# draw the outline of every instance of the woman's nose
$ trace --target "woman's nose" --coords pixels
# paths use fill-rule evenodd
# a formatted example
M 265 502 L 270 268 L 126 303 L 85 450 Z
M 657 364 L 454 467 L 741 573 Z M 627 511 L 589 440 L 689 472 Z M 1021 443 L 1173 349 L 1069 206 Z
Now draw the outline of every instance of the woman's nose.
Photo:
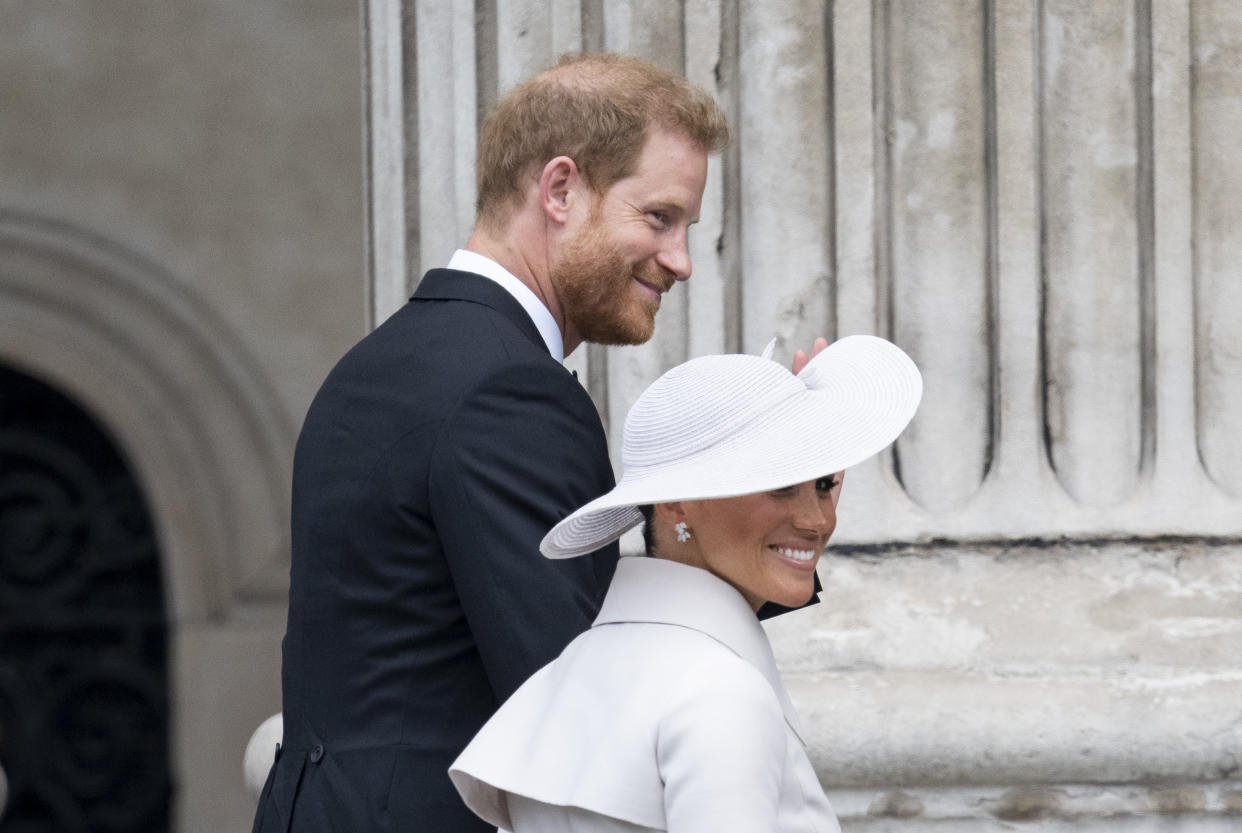
M 835 530 L 836 518 L 835 507 L 831 499 L 821 496 L 812 484 L 805 484 L 800 491 L 794 522 L 796 528 L 812 532 L 826 539 Z

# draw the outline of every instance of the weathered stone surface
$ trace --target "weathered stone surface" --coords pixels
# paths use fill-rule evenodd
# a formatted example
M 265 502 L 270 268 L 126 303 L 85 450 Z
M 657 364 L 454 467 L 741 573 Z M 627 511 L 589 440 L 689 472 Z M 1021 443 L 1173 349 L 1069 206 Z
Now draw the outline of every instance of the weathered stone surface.
M 190 3 L 143 0 L 108 7 L 54 0 L 0 6 L 0 25 L 8 45 L 0 55 L 5 90 L 4 165 L 0 205 L 65 223 L 121 244 L 158 263 L 216 312 L 267 368 L 270 383 L 293 415 L 300 416 L 329 366 L 363 330 L 364 281 L 361 262 L 360 113 L 357 10 L 347 4 L 317 0 L 296 4 L 249 4 L 223 0 Z
M 1191 40 L 1194 86 L 1191 96 L 1191 122 L 1195 137 L 1193 178 L 1195 266 L 1194 282 L 1197 304 L 1197 433 L 1204 466 L 1215 482 L 1236 498 L 1242 498 L 1242 446 L 1233 428 L 1242 409 L 1242 351 L 1237 334 L 1237 312 L 1242 306 L 1242 275 L 1238 266 L 1242 248 L 1242 173 L 1237 169 L 1235 152 L 1242 140 L 1242 26 L 1237 6 L 1227 0 L 1196 1 Z
M 773 337 L 778 338 L 779 356 L 791 357 L 795 349 L 808 349 L 814 337 L 832 332 L 834 325 L 831 307 L 833 265 L 831 247 L 831 149 L 825 17 L 823 0 L 790 0 L 775 5 L 740 3 L 737 64 L 738 98 L 733 124 L 739 160 L 739 187 L 727 210 L 738 211 L 742 299 L 742 341 L 731 349 L 758 354 Z
M 280 642 L 284 628 L 277 622 L 266 627 L 247 624 L 236 626 L 200 625 L 177 628 L 172 637 L 173 718 L 175 729 L 172 741 L 176 768 L 175 821 L 176 830 L 200 830 L 241 831 L 251 829 L 257 798 L 246 789 L 243 755 L 248 739 L 260 723 L 271 716 L 272 705 L 280 702 Z
M 279 706 L 279 650 L 287 572 L 288 479 L 297 424 L 325 373 L 363 331 L 366 290 L 363 255 L 359 26 L 357 5 L 329 0 L 257 4 L 227 0 L 139 0 L 115 5 L 52 1 L 0 4 L 0 71 L 4 92 L 0 188 L 0 361 L 28 370 L 83 402 L 117 440 L 141 481 L 158 530 L 170 634 L 171 755 L 175 830 L 249 830 L 254 805 L 241 780 L 240 751 L 256 723 Z
M 631 399 L 666 366 L 707 351 L 760 349 L 775 334 L 782 362 L 816 335 L 871 331 L 898 339 L 926 371 L 925 407 L 895 450 L 849 473 L 835 552 L 823 561 L 824 604 L 769 626 L 811 733 L 814 758 L 849 829 L 861 833 L 967 833 L 1016 829 L 1038 833 L 1217 833 L 1238 828 L 1242 611 L 1242 340 L 1235 322 L 1242 316 L 1242 183 L 1234 157 L 1242 138 L 1242 11 L 1230 0 L 944 2 L 825 0 L 435 3 L 430 0 L 367 0 L 369 60 L 360 60 L 359 7 L 340 3 L 140 2 L 113 9 L 56 0 L 0 8 L 6 100 L 1 200 L 8 218 L 35 219 L 147 262 L 145 283 L 70 281 L 23 245 L 0 251 L 0 354 L 85 396 L 134 454 L 160 514 L 174 602 L 176 757 L 181 829 L 246 829 L 249 811 L 238 762 L 246 736 L 277 708 L 283 525 L 278 523 L 294 428 L 327 368 L 362 331 L 369 289 L 376 319 L 402 304 L 410 282 L 465 240 L 473 201 L 472 145 L 479 115 L 501 90 L 572 48 L 613 48 L 641 55 L 709 86 L 730 114 L 735 146 L 710 168 L 702 222 L 691 241 L 696 275 L 671 295 L 649 347 L 581 350 L 570 359 L 602 409 L 615 447 Z M 362 102 L 370 101 L 369 233 L 363 234 Z M 369 287 L 364 286 L 362 241 L 371 240 Z
M 1041 833 L 1075 833 L 1082 830 L 1101 831 L 1105 833 L 1164 833 L 1219 833 L 1236 829 L 1237 819 L 1227 807 L 1232 787 L 1192 784 L 1152 789 L 1123 785 L 1058 785 L 1022 787 L 982 787 L 975 789 L 951 789 L 915 788 L 900 794 L 907 807 L 922 807 L 917 815 L 893 817 L 886 814 L 885 795 L 873 797 L 868 791 L 829 790 L 829 795 L 843 822 L 843 829 L 882 833 L 945 833 L 1023 830 Z M 1163 812 L 1155 804 L 1169 793 L 1194 797 L 1191 804 L 1200 810 Z
M 807 724 L 812 757 L 827 786 L 887 785 L 903 790 L 923 785 L 1193 783 L 1235 778 L 1242 769 L 1242 674 L 1235 659 L 1242 654 L 1242 547 L 1193 541 L 1083 545 L 908 548 L 862 555 L 832 555 L 821 562 L 822 604 L 766 624 L 792 693 Z M 1168 809 L 1198 800 L 1177 791 L 1152 799 Z M 1028 796 L 1004 812 L 1021 814 L 1035 799 Z
M 1118 503 L 1135 489 L 1142 454 L 1144 361 L 1141 323 L 1147 274 L 1144 262 L 1143 216 L 1151 210 L 1140 180 L 1145 164 L 1135 108 L 1146 93 L 1139 88 L 1145 56 L 1138 49 L 1136 7 L 1125 0 L 1089 3 L 1045 2 L 1039 26 L 1041 160 L 1045 302 L 1045 392 L 1050 455 L 1059 480 L 1077 501 L 1098 507 Z
M 892 337 L 920 359 L 926 382 L 920 417 L 897 442 L 903 485 L 916 503 L 935 512 L 962 505 L 981 487 L 992 457 L 994 397 L 992 387 L 992 277 L 995 253 L 990 168 L 994 163 L 989 130 L 994 105 L 986 80 L 983 6 L 976 2 L 926 3 L 911 0 L 890 4 L 883 20 L 884 97 L 885 153 L 880 199 L 885 211 L 879 237 L 882 260 L 878 278 L 889 283 Z M 962 439 L 946 445 L 946 435 Z
M 799 0 L 735 5 L 701 1 L 655 6 L 634 2 L 581 6 L 583 45 L 625 49 L 687 73 L 715 90 L 733 119 L 735 146 L 713 171 L 705 214 L 715 224 L 715 251 L 699 242 L 691 287 L 664 311 L 652 346 L 576 356 L 617 446 L 625 410 L 650 379 L 679 358 L 714 349 L 758 350 L 775 334 L 782 361 L 817 334 L 878 331 L 910 348 L 929 382 L 924 407 L 897 449 L 848 473 L 835 551 L 823 561 L 824 604 L 768 625 L 793 692 L 808 719 L 814 759 L 851 829 L 862 831 L 1219 831 L 1237 811 L 1242 633 L 1242 507 L 1232 462 L 1242 444 L 1228 428 L 1240 343 L 1223 323 L 1242 312 L 1228 265 L 1242 256 L 1230 222 L 1238 202 L 1226 159 L 1235 136 L 1237 11 L 1226 3 L 1153 0 L 1150 16 L 1132 2 L 942 3 L 932 15 L 921 3 Z M 548 33 L 514 33 L 479 25 L 501 44 L 498 75 L 519 75 Z M 523 3 L 500 3 L 496 19 L 538 20 Z

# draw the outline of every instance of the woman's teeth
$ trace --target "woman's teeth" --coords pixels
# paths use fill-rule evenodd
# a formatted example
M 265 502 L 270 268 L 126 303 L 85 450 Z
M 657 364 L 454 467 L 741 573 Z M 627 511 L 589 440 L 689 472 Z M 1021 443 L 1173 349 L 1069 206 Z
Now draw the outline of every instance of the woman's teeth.
M 801 561 L 808 561 L 812 559 L 815 554 L 814 550 L 800 550 L 781 547 L 771 547 L 777 552 L 785 556 Z

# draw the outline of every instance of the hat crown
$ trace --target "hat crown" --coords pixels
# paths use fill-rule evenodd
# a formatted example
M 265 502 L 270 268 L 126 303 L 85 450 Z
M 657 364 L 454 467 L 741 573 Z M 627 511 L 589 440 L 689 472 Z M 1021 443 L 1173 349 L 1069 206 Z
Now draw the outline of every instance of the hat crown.
M 738 433 L 741 428 L 761 418 L 783 402 L 806 392 L 806 385 L 782 366 L 768 359 L 747 355 L 714 355 L 691 360 L 666 372 L 641 395 L 628 413 L 624 427 L 622 459 L 625 472 L 674 465 L 708 451 Z
M 912 418 L 922 393 L 922 379 L 915 364 L 896 346 L 875 336 L 855 335 L 839 339 L 812 358 L 796 377 L 786 367 L 761 357 L 742 355 L 705 356 L 667 371 L 637 399 L 626 418 L 622 447 L 623 475 L 615 487 L 560 521 L 541 541 L 541 551 L 551 559 L 583 555 L 613 540 L 643 520 L 638 506 L 671 501 L 717 499 L 764 491 L 806 481 L 854 466 L 890 444 Z

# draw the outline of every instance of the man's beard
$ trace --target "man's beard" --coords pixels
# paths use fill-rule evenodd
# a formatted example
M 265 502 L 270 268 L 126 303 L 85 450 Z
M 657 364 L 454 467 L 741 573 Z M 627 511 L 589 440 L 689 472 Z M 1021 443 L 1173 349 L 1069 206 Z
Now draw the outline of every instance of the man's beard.
M 653 262 L 644 270 L 631 264 L 608 234 L 602 224 L 593 216 L 578 237 L 567 244 L 566 250 L 552 268 L 552 282 L 567 323 L 573 325 L 582 341 L 611 345 L 630 345 L 645 343 L 653 334 L 655 315 L 659 308 L 658 301 L 639 295 L 633 284 L 636 275 L 652 286 L 665 291 L 673 285 L 673 278 Z

